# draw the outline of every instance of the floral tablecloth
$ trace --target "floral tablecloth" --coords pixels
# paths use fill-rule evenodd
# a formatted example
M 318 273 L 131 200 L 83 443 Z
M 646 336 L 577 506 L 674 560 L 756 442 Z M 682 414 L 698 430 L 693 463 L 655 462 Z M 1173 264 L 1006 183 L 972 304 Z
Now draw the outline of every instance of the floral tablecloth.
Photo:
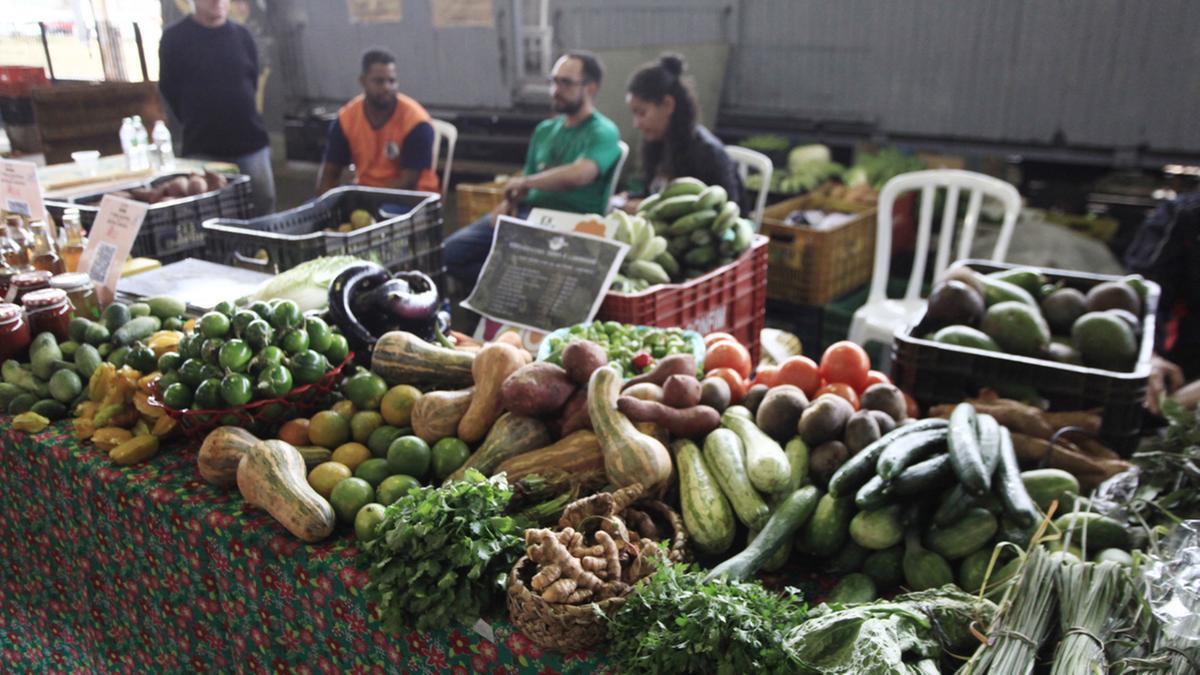
M 129 468 L 116 467 L 105 454 L 68 437 L 66 424 L 54 425 L 41 434 L 28 435 L 12 430 L 10 417 L 0 417 L 0 650 L 5 672 L 159 672 L 202 671 L 536 673 L 594 672 L 605 669 L 602 657 L 592 653 L 561 655 L 540 650 L 501 618 L 490 621 L 494 642 L 466 625 L 434 633 L 382 633 L 361 591 L 367 574 L 356 568 L 353 534 L 342 529 L 331 541 L 313 547 L 300 543 L 262 511 L 246 506 L 237 491 L 219 491 L 202 480 L 195 465 L 195 447 L 168 447 L 149 463 Z

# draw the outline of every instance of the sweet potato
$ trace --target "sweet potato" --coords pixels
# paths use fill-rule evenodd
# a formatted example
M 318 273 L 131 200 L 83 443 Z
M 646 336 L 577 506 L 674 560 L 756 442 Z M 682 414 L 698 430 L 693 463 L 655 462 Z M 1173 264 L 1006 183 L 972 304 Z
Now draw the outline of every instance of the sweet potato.
M 579 388 L 567 401 L 563 409 L 561 435 L 565 436 L 577 431 L 586 429 L 591 431 L 592 423 L 587 408 L 587 388 Z
M 503 382 L 500 396 L 502 404 L 507 410 L 521 416 L 536 417 L 553 414 L 561 410 L 567 401 L 577 389 L 575 383 L 571 381 L 563 368 L 548 362 L 534 362 L 521 367 L 506 378 Z
M 646 422 L 658 424 L 665 428 L 670 435 L 677 438 L 701 439 L 720 425 L 720 414 L 710 406 L 698 405 L 684 409 L 676 409 L 658 402 L 642 400 L 628 396 L 620 396 L 617 402 L 618 410 L 634 423 Z
M 696 372 L 695 357 L 691 354 L 672 354 L 660 360 L 658 364 L 649 372 L 629 380 L 628 385 L 638 384 L 644 382 L 648 382 L 662 386 L 671 375 L 689 375 L 694 376 Z
M 686 375 L 671 375 L 662 386 L 663 393 L 661 402 L 675 408 L 689 408 L 700 404 L 701 394 L 701 384 L 694 376 Z
M 630 396 L 637 399 L 658 402 L 662 402 L 664 397 L 664 392 L 662 388 L 656 384 L 650 383 L 641 383 L 630 386 L 627 386 L 621 393 L 626 396 Z
M 574 340 L 564 348 L 562 355 L 562 364 L 571 380 L 581 386 L 586 386 L 593 372 L 608 362 L 607 353 L 602 347 L 593 342 L 585 340 Z
M 1062 469 L 1074 475 L 1080 482 L 1081 490 L 1090 491 L 1106 479 L 1129 468 L 1129 463 L 1116 459 L 1099 459 L 1090 457 L 1079 450 L 1070 442 L 1060 439 L 1051 445 L 1046 440 L 1014 432 L 1012 438 L 1015 452 L 1020 463 L 1026 467 L 1038 465 L 1044 460 L 1047 467 Z

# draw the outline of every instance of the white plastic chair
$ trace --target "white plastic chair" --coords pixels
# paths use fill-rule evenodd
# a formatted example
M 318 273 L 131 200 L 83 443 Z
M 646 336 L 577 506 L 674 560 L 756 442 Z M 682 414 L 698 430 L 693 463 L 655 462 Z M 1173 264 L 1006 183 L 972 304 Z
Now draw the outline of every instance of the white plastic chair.
M 604 203 L 607 211 L 612 211 L 611 202 L 616 190 L 621 173 L 630 151 L 629 145 L 623 141 L 619 140 L 618 144 L 620 151 L 620 155 L 613 169 L 613 173 L 609 184 Z
M 453 124 L 444 120 L 432 119 L 431 124 L 435 132 L 432 162 L 432 166 L 436 172 L 440 153 L 441 143 L 444 137 L 447 143 L 447 152 L 440 185 L 442 194 L 446 194 L 450 184 L 450 179 L 458 132 Z
M 1005 181 L 970 171 L 942 169 L 912 172 L 896 176 L 887 182 L 879 194 L 873 275 L 867 301 L 853 316 L 848 338 L 861 345 L 874 341 L 890 347 L 895 331 L 902 329 L 923 304 L 921 293 L 931 235 L 931 226 L 937 189 L 946 189 L 946 194 L 933 276 L 936 280 L 948 267 L 950 251 L 957 223 L 959 195 L 964 190 L 970 193 L 967 210 L 958 238 L 957 259 L 970 257 L 970 251 L 984 195 L 997 199 L 1005 210 L 998 239 L 991 257 L 993 261 L 1004 261 L 1021 204 L 1021 198 L 1016 188 Z M 920 189 L 921 195 L 913 267 L 906 293 L 902 299 L 889 299 L 886 292 L 891 258 L 893 205 L 899 194 Z
M 760 152 L 739 146 L 725 146 L 725 150 L 737 166 L 737 172 L 744 187 L 752 168 L 762 175 L 762 186 L 758 193 L 752 215 L 756 231 L 760 227 L 773 172 L 773 163 L 767 156 Z

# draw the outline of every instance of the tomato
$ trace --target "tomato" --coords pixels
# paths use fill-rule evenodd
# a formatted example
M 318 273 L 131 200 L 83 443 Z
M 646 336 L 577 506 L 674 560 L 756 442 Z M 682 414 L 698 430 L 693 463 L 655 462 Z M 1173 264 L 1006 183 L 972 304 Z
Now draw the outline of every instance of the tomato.
M 728 340 L 738 342 L 737 338 L 726 332 L 714 332 L 704 336 L 704 342 L 706 349 L 710 347 L 718 341 Z
M 868 370 L 867 381 L 863 389 L 870 387 L 871 385 L 881 383 L 888 384 L 892 383 L 889 377 L 885 374 L 876 370 Z
M 820 365 L 820 374 L 827 382 L 849 384 L 856 392 L 861 391 L 865 388 L 871 364 L 868 355 L 862 347 L 850 341 L 840 341 L 830 346 L 823 354 Z
M 799 387 L 811 399 L 815 397 L 815 393 L 822 385 L 821 378 L 818 366 L 812 359 L 805 356 L 798 355 L 789 358 L 782 363 L 774 385 L 789 384 Z
M 706 373 L 706 377 L 718 377 L 725 380 L 729 386 L 731 394 L 730 399 L 730 404 L 735 405 L 741 402 L 748 390 L 748 383 L 739 373 L 731 368 L 725 367 L 717 368 Z
M 758 369 L 752 382 L 751 386 L 762 384 L 769 388 L 775 386 L 780 369 L 778 366 L 763 366 Z
M 850 402 L 854 409 L 858 410 L 860 407 L 859 399 L 855 391 L 847 383 L 836 382 L 825 385 L 816 392 L 816 397 L 826 394 L 832 394 L 841 397 Z
M 906 413 L 909 418 L 920 419 L 920 410 L 919 406 L 913 397 L 902 391 L 906 404 Z
M 709 348 L 705 357 L 705 372 L 715 369 L 724 368 L 730 368 L 737 372 L 744 379 L 749 377 L 752 367 L 751 357 L 749 351 L 739 343 L 735 341 L 722 340 L 715 343 Z

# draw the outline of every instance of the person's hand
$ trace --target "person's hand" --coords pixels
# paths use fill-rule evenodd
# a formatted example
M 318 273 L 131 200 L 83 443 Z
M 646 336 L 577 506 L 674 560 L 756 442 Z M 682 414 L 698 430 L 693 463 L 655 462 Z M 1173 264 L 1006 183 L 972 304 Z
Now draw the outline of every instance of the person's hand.
M 527 179 L 522 176 L 516 176 L 509 179 L 505 184 L 505 199 L 513 204 L 515 204 L 525 197 L 529 190 Z
M 1200 380 L 1197 380 L 1177 390 L 1172 396 L 1173 399 L 1186 409 L 1195 409 L 1200 402 Z
M 496 226 L 499 216 L 503 215 L 515 217 L 516 213 L 516 204 L 505 197 L 489 214 L 489 223 L 493 228 Z
M 1153 355 L 1151 365 L 1151 370 L 1148 381 L 1146 393 L 1145 406 L 1155 415 L 1161 414 L 1160 400 L 1165 395 L 1169 395 L 1183 385 L 1184 379 L 1182 371 L 1176 364 L 1157 355 Z

